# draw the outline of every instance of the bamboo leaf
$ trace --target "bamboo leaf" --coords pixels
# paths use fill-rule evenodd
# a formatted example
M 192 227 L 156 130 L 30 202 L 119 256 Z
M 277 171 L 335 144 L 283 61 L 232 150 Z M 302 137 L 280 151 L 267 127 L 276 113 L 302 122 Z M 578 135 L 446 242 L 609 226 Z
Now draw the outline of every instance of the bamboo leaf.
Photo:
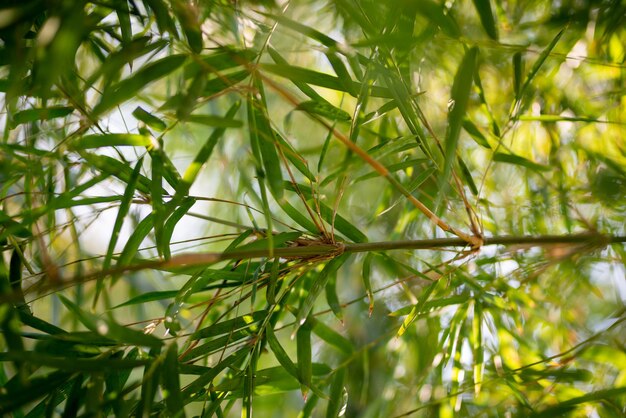
M 301 389 L 304 399 L 306 400 L 309 388 L 312 386 L 312 359 L 311 336 L 311 327 L 308 323 L 304 322 L 298 329 L 296 333 L 298 368 L 299 381 L 301 382 Z
M 106 112 L 115 106 L 135 96 L 148 85 L 168 75 L 181 66 L 186 60 L 186 55 L 170 55 L 154 62 L 147 64 L 130 77 L 110 87 L 104 92 L 100 101 L 94 108 L 92 113 L 95 118 Z
M 124 184 L 128 184 L 132 176 L 133 170 L 131 167 L 109 156 L 92 154 L 84 152 L 80 155 L 90 164 L 102 172 L 116 177 L 121 180 Z M 137 184 L 137 190 L 144 194 L 148 195 L 150 192 L 151 180 L 140 174 Z
M 337 91 L 347 92 L 360 90 L 360 83 L 353 81 L 349 83 L 353 87 L 348 90 L 344 85 L 345 81 L 343 82 L 337 77 L 319 72 L 300 67 L 276 64 L 260 64 L 261 69 L 282 77 L 284 77 L 295 83 L 303 83 L 323 87 Z M 370 96 L 377 97 L 392 98 L 388 89 L 380 86 L 372 86 Z
M 435 25 L 437 26 L 449 36 L 456 39 L 462 35 L 457 23 L 451 15 L 447 13 L 443 5 L 438 4 L 430 0 L 422 0 L 416 11 L 428 19 Z
M 193 395 L 199 392 L 204 392 L 206 387 L 224 370 L 238 363 L 246 357 L 249 353 L 248 349 L 243 348 L 224 358 L 215 366 L 192 382 L 182 391 L 183 398 L 187 404 Z
M 408 329 L 408 328 L 415 320 L 424 309 L 426 303 L 428 299 L 433 292 L 442 282 L 435 282 L 424 289 L 417 302 L 412 308 L 410 312 L 406 317 L 396 335 L 398 338 L 402 336 Z
M 496 41 L 498 40 L 498 32 L 494 16 L 492 9 L 490 0 L 473 0 L 476 9 L 479 15 L 483 27 L 490 38 Z
M 322 322 L 314 318 L 308 318 L 312 325 L 312 331 L 320 338 L 346 355 L 351 355 L 354 351 L 354 346 L 349 340 Z
M 21 124 L 37 121 L 50 120 L 52 119 L 65 117 L 69 115 L 74 111 L 74 107 L 58 106 L 54 106 L 46 108 L 41 108 L 29 109 L 17 112 L 12 115 L 12 127 L 15 127 Z
M 131 42 L 132 38 L 132 30 L 130 16 L 129 6 L 127 0 L 121 0 L 116 3 L 116 10 L 120 27 L 122 38 L 124 44 Z
M 282 197 L 283 191 L 283 180 L 281 170 L 281 165 L 276 148 L 277 146 L 274 132 L 270 125 L 267 112 L 267 105 L 263 85 L 259 79 L 255 79 L 255 86 L 258 92 L 257 95 L 251 95 L 249 99 L 249 123 L 251 139 L 253 147 L 257 149 L 261 157 L 259 163 L 263 166 L 264 177 L 268 182 L 272 195 L 278 200 Z
M 177 32 L 175 24 L 164 1 L 162 0 L 144 0 L 154 14 L 157 24 L 159 30 L 162 34 L 166 32 L 170 32 L 176 39 L 177 35 Z
M 171 240 L 175 227 L 193 206 L 197 202 L 192 198 L 186 198 L 181 204 L 168 218 L 163 226 L 163 230 L 161 239 L 162 241 L 161 245 L 163 249 L 164 257 L 168 260 L 171 256 L 170 248 Z
M 265 331 L 266 338 L 271 350 L 278 361 L 285 371 L 300 381 L 300 375 L 297 367 L 291 360 L 286 352 L 280 344 L 273 331 L 271 327 L 267 327 Z
M 210 115 L 206 115 L 194 114 L 186 117 L 185 119 L 187 122 L 196 123 L 208 126 L 212 126 L 220 128 L 238 128 L 244 125 L 242 121 L 233 119 L 228 117 L 229 116 L 223 118 L 218 116 Z
M 471 191 L 474 196 L 478 196 L 479 192 L 469 169 L 461 157 L 457 155 L 457 161 L 461 170 L 461 174 Z
M 344 387 L 344 384 L 346 376 L 346 367 L 341 367 L 335 372 L 330 390 L 329 402 L 326 413 L 326 418 L 334 418 L 343 416 L 347 406 L 347 393 Z
M 163 364 L 161 376 L 164 393 L 165 402 L 169 416 L 174 417 L 185 417 L 183 398 L 181 396 L 179 376 L 178 348 L 175 342 L 168 347 Z
M 362 278 L 369 302 L 369 314 L 371 317 L 374 307 L 374 295 L 371 284 L 371 266 L 373 257 L 373 253 L 367 253 L 364 259 L 362 267 Z
M 25 351 L 12 351 L 10 352 L 0 353 L 0 361 L 14 360 L 27 362 L 33 365 L 48 367 L 71 372 L 100 372 L 107 369 L 116 370 L 132 369 L 147 365 L 147 360 L 102 358 L 77 358 L 73 356 L 69 357 L 54 356 L 39 352 Z
M 92 331 L 102 336 L 124 344 L 131 344 L 149 347 L 159 347 L 163 344 L 161 340 L 151 335 L 125 327 L 116 323 L 111 319 L 103 319 L 85 311 L 64 296 L 59 294 L 58 296 L 61 301 L 83 325 Z
M 163 120 L 153 115 L 138 105 L 133 112 L 133 116 L 137 119 L 144 123 L 148 126 L 158 131 L 162 131 L 166 129 L 167 125 Z
M 345 254 L 332 259 L 327 263 L 319 274 L 315 279 L 312 285 L 309 289 L 308 293 L 297 314 L 296 325 L 296 329 L 304 324 L 312 309 L 315 302 L 328 282 L 330 274 L 335 273 L 348 259 L 349 255 Z
M 197 11 L 193 5 L 182 0 L 173 0 L 171 3 L 174 14 L 176 15 L 186 37 L 191 50 L 195 53 L 201 53 L 203 48 L 202 32 L 198 20 Z
M 514 53 L 512 60 L 513 62 L 513 74 L 514 86 L 515 97 L 518 101 L 521 96 L 522 81 L 523 67 L 524 62 L 522 52 L 518 51 Z
M 569 411 L 575 409 L 577 405 L 581 405 L 587 403 L 596 402 L 606 400 L 612 400 L 626 393 L 626 387 L 616 387 L 613 388 L 595 391 L 587 394 L 564 401 L 554 406 L 530 415 L 532 418 L 545 418 L 557 416 Z
M 217 142 L 221 139 L 225 132 L 225 127 L 221 127 L 216 129 L 209 137 L 183 175 L 181 185 L 184 189 L 177 190 L 177 193 L 183 194 L 186 193 L 195 181 L 202 167 L 209 159 Z M 235 102 L 227 112 L 224 120 L 233 120 L 239 108 L 241 102 Z
M 491 149 L 489 143 L 486 138 L 479 129 L 472 121 L 467 118 L 465 118 L 463 122 L 463 127 L 465 130 L 477 144 L 487 149 Z
M 111 262 L 117 241 L 126 216 L 130 208 L 140 174 L 140 171 L 143 164 L 143 158 L 140 158 L 130 176 L 122 199 L 119 207 L 117 216 L 111 234 L 111 236 L 103 264 L 103 270 L 109 269 Z
M 159 301 L 174 298 L 178 293 L 177 289 L 170 291 L 162 291 L 148 292 L 132 298 L 127 301 L 110 309 L 115 309 L 127 306 L 130 306 L 155 301 Z
M 100 135 L 91 135 L 85 136 L 75 141 L 74 148 L 78 150 L 83 150 L 93 148 L 98 148 L 112 146 L 141 146 L 146 147 L 152 145 L 152 139 L 148 136 L 136 134 L 104 134 Z
M 523 157 L 517 155 L 498 152 L 493 154 L 493 160 L 496 162 L 501 162 L 525 167 L 531 170 L 541 172 L 546 171 L 550 171 L 551 167 L 533 162 Z
M 264 310 L 257 311 L 228 320 L 218 322 L 208 327 L 203 328 L 193 333 L 192 339 L 210 338 L 246 328 L 250 328 L 251 332 L 257 331 L 257 324 L 267 317 L 268 312 Z
M 67 382 L 71 377 L 74 374 L 60 371 L 56 371 L 43 376 L 36 376 L 31 378 L 27 383 L 5 393 L 0 393 L 0 413 L 7 414 L 26 404 L 33 402 L 49 393 Z
M 327 283 L 325 287 L 326 299 L 329 306 L 333 312 L 336 317 L 343 323 L 343 314 L 342 307 L 337 294 L 336 284 L 337 278 L 337 272 L 330 275 Z
M 478 48 L 474 47 L 466 53 L 456 73 L 451 92 L 451 104 L 452 108 L 448 115 L 448 126 L 446 135 L 443 172 L 439 180 L 439 190 L 447 190 L 448 181 L 455 161 L 460 132 L 466 114 L 472 83 L 476 69 L 476 64 L 478 53 Z M 439 201 L 444 193 L 440 193 L 438 199 Z
M 149 214 L 139 223 L 127 241 L 117 261 L 117 266 L 120 267 L 130 264 L 135 257 L 139 248 L 139 247 L 145 238 L 153 228 L 154 224 L 154 214 Z
M 342 121 L 346 122 L 351 120 L 351 116 L 343 110 L 334 106 L 327 101 L 313 100 L 302 102 L 296 107 L 296 110 L 306 111 L 305 112 L 322 116 L 331 120 Z
M 525 81 L 520 89 L 519 98 L 521 98 L 526 91 L 536 75 L 560 39 L 565 31 L 565 27 L 556 35 L 548 45 L 541 53 L 537 59 L 534 63 L 526 77 Z
M 144 371 L 141 387 L 141 396 L 137 407 L 141 416 L 150 416 L 150 412 L 153 410 L 154 398 L 159 387 L 160 378 L 162 370 L 162 358 L 159 358 L 147 364 Z M 159 353 L 159 351 L 153 348 L 150 352 L 152 357 L 156 357 Z

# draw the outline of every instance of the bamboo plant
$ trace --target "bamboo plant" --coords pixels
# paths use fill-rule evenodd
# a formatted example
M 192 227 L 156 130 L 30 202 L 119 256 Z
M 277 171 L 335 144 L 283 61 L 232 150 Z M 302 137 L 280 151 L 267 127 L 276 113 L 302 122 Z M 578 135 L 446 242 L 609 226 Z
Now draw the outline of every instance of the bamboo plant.
M 0 87 L 1 98 L 0 207 L 0 412 L 14 417 L 195 416 L 326 417 L 581 416 L 621 417 L 626 413 L 625 294 L 626 124 L 625 76 L 626 6 L 620 2 L 462 0 L 195 1 L 179 0 L 34 0 L 4 2 L 0 9 Z

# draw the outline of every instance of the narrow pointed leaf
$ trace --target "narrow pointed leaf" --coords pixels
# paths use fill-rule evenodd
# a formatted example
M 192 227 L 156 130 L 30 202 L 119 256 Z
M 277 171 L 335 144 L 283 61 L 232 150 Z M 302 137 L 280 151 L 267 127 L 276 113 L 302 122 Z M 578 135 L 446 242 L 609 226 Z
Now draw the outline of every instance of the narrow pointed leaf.
M 491 5 L 491 0 L 473 0 L 474 4 L 479 16 L 484 29 L 490 38 L 497 41 L 498 39 L 498 32 L 494 16 Z
M 544 165 L 536 163 L 518 155 L 502 153 L 503 152 L 498 152 L 493 155 L 493 159 L 495 162 L 499 162 L 522 166 L 534 171 L 547 171 L 551 170 L 551 167 Z
M 461 127 L 466 116 L 466 112 L 469 101 L 472 83 L 476 69 L 476 63 L 478 54 L 478 50 L 475 46 L 466 53 L 456 73 L 451 92 L 451 104 L 452 108 L 448 115 L 448 126 L 446 135 L 443 172 L 439 180 L 439 190 L 447 190 L 448 181 L 454 164 Z M 445 193 L 439 193 L 439 200 Z
M 100 135 L 91 135 L 85 136 L 75 141 L 74 146 L 75 149 L 80 150 L 113 146 L 142 146 L 144 147 L 152 145 L 152 139 L 148 136 L 136 134 L 104 134 Z
M 326 264 L 320 273 L 316 276 L 314 281 L 308 292 L 308 293 L 297 314 L 296 327 L 303 325 L 313 308 L 315 302 L 325 287 L 328 281 L 330 275 L 337 271 L 348 259 L 349 255 L 345 254 L 334 258 Z
M 305 322 L 297 331 L 296 336 L 298 367 L 298 373 L 299 379 L 302 385 L 301 389 L 304 397 L 306 400 L 308 390 L 312 385 L 312 358 L 311 335 L 311 326 Z
M 343 416 L 346 408 L 347 394 L 344 388 L 344 384 L 346 376 L 346 367 L 341 367 L 335 372 L 330 390 L 328 406 L 326 413 L 326 418 L 337 418 Z
M 164 392 L 165 404 L 170 417 L 185 417 L 184 404 L 180 389 L 178 353 L 178 348 L 176 343 L 172 343 L 167 350 L 163 364 L 161 376 L 162 380 L 162 385 Z
M 65 117 L 69 115 L 74 111 L 74 107 L 56 106 L 52 106 L 54 107 L 31 109 L 29 109 L 17 112 L 12 115 L 12 122 L 14 128 L 16 125 L 42 120 L 48 120 Z
M 186 59 L 186 55 L 171 55 L 154 62 L 149 63 L 136 72 L 130 77 L 110 87 L 103 95 L 100 101 L 92 111 L 93 116 L 96 117 L 106 112 L 115 106 L 135 96 L 148 85 L 170 74 L 184 63 Z
M 162 131 L 166 129 L 167 125 L 163 120 L 155 116 L 138 105 L 133 112 L 133 116 L 137 119 L 144 123 L 148 126 L 158 131 Z

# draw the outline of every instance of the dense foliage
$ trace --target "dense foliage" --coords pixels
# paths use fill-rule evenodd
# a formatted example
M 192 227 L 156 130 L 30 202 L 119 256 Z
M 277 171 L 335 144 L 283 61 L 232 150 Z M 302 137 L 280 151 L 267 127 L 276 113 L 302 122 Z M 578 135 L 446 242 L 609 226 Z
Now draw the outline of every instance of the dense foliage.
M 623 417 L 626 413 L 626 283 L 624 279 L 626 192 L 626 3 L 622 0 L 503 1 L 499 0 L 338 0 L 297 2 L 202 0 L 4 0 L 0 10 L 0 89 L 3 103 L 0 163 L 0 361 L 0 412 L 17 417 L 181 416 L 324 416 L 328 417 L 575 416 Z

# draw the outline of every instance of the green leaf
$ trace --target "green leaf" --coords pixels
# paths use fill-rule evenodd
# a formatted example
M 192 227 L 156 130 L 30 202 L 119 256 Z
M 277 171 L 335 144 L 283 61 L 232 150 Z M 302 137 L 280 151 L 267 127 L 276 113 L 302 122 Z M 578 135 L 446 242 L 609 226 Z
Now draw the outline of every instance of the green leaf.
M 224 320 L 207 327 L 198 330 L 192 334 L 191 339 L 195 339 L 210 338 L 240 330 L 250 328 L 251 332 L 256 332 L 258 323 L 266 318 L 268 314 L 268 312 L 264 310 L 257 311 L 228 320 Z
M 423 290 L 416 304 L 412 307 L 411 312 L 407 315 L 402 324 L 396 335 L 397 337 L 401 337 L 407 330 L 409 326 L 413 323 L 420 313 L 424 311 L 425 306 L 428 299 L 433 292 L 443 281 L 439 281 L 430 285 Z
M 227 346 L 234 345 L 239 342 L 249 343 L 255 338 L 251 330 L 244 328 L 237 331 L 231 332 L 226 335 L 212 339 L 208 342 L 197 346 L 191 350 L 187 351 L 181 358 L 182 361 L 190 361 L 190 360 L 202 358 L 215 353 L 222 352 Z
M 491 5 L 491 0 L 473 0 L 476 9 L 479 15 L 483 27 L 490 38 L 496 41 L 498 40 L 498 32 Z
M 74 144 L 74 148 L 78 150 L 111 146 L 150 146 L 152 142 L 151 138 L 147 136 L 136 134 L 104 134 L 100 135 L 90 135 L 77 139 Z
M 451 104 L 452 108 L 448 115 L 448 126 L 446 134 L 443 172 L 439 180 L 439 190 L 447 190 L 449 177 L 456 159 L 456 155 L 460 132 L 465 118 L 471 90 L 472 83 L 476 69 L 476 64 L 478 53 L 478 48 L 472 47 L 465 55 L 456 73 L 451 92 Z M 439 193 L 438 198 L 439 202 L 445 193 Z
M 534 63 L 531 69 L 527 75 L 525 80 L 521 88 L 520 87 L 518 98 L 522 99 L 521 98 L 546 60 L 562 36 L 566 29 L 564 28 L 556 35 L 548 45 L 541 53 L 537 59 Z
M 204 54 L 185 65 L 184 74 L 185 79 L 196 77 L 199 73 L 204 72 L 214 73 L 219 76 L 224 76 L 220 72 L 234 68 L 244 66 L 250 63 L 255 59 L 257 52 L 250 49 L 237 49 L 228 47 L 219 47 L 213 50 L 212 54 Z
M 578 405 L 607 400 L 607 401 L 614 400 L 626 393 L 626 387 L 615 387 L 613 388 L 605 389 L 596 391 L 558 403 L 557 405 L 550 407 L 534 414 L 529 415 L 530 417 L 537 418 L 545 418 L 557 416 L 573 409 Z
M 162 368 L 162 357 L 160 357 L 146 365 L 142 379 L 140 400 L 137 406 L 139 414 L 144 417 L 150 416 L 150 412 L 153 410 L 154 398 L 158 390 Z M 159 354 L 160 350 L 152 349 L 150 352 L 151 357 L 155 357 Z
M 347 394 L 345 391 L 344 384 L 346 377 L 346 367 L 341 367 L 335 372 L 330 390 L 329 402 L 326 413 L 326 418 L 336 418 L 344 415 L 347 404 Z
M 138 224 L 127 241 L 117 261 L 117 267 L 122 267 L 128 265 L 132 262 L 136 255 L 140 245 L 148 234 L 153 229 L 154 223 L 154 214 L 149 214 Z
M 493 154 L 493 161 L 497 162 L 501 162 L 510 164 L 522 166 L 534 171 L 550 171 L 552 167 L 533 162 L 523 157 L 517 155 L 498 152 Z
M 331 120 L 342 121 L 347 122 L 351 120 L 350 114 L 341 109 L 334 106 L 330 103 L 324 100 L 311 100 L 299 103 L 295 110 L 300 110 L 305 112 L 322 116 Z
M 177 35 L 176 27 L 174 21 L 170 15 L 168 8 L 166 4 L 163 0 L 144 0 L 154 14 L 158 28 L 161 33 L 170 32 L 176 39 Z
M 174 342 L 167 349 L 161 373 L 162 384 L 167 411 L 169 416 L 174 417 L 185 417 L 184 404 L 180 389 L 178 353 L 178 345 Z
M 70 312 L 88 329 L 102 336 L 127 345 L 135 345 L 149 347 L 160 347 L 163 343 L 161 340 L 151 335 L 120 325 L 111 319 L 100 318 L 95 315 L 84 311 L 77 305 L 59 293 L 57 296 Z
M 43 376 L 39 376 L 31 377 L 25 384 L 21 384 L 14 390 L 8 390 L 4 393 L 0 393 L 0 414 L 7 414 L 26 404 L 33 402 L 42 397 L 47 395 L 55 390 L 62 385 L 69 381 L 73 373 L 69 373 L 61 371 L 56 371 Z
M 469 119 L 465 118 L 462 125 L 465 130 L 477 144 L 488 149 L 492 149 L 486 137 L 482 133 L 476 125 Z
M 116 10 L 120 27 L 122 38 L 124 44 L 131 42 L 132 38 L 132 31 L 129 6 L 127 0 L 121 0 L 116 3 Z
M 198 54 L 202 52 L 203 46 L 202 33 L 198 19 L 196 6 L 183 0 L 173 0 L 171 3 L 173 11 L 182 27 L 184 33 L 187 39 L 188 44 L 193 52 Z
M 354 86 L 348 90 L 345 86 L 345 82 L 334 76 L 311 70 L 305 68 L 287 65 L 273 64 L 261 64 L 259 68 L 290 80 L 295 83 L 303 83 L 323 87 L 337 91 L 347 92 L 360 90 L 360 83 L 352 81 L 350 85 Z M 376 97 L 392 98 L 388 89 L 383 87 L 376 86 L 372 86 L 371 92 L 371 96 Z
M 306 400 L 308 390 L 312 385 L 312 359 L 311 336 L 311 326 L 305 322 L 297 329 L 296 336 L 298 367 L 298 372 L 299 380 L 302 384 L 301 388 L 303 396 Z
M 120 203 L 117 216 L 111 234 L 108 247 L 103 264 L 103 270 L 107 270 L 110 266 L 117 241 L 124 222 L 124 219 L 128 213 L 133 199 L 140 173 L 141 168 L 143 164 L 143 158 L 140 158 L 131 174 L 125 190 L 124 195 Z M 95 298 L 97 301 L 97 296 Z
M 129 183 L 133 174 L 133 170 L 129 165 L 109 156 L 92 154 L 84 152 L 80 156 L 84 159 L 91 165 L 102 172 L 118 178 L 125 184 Z M 151 180 L 140 174 L 137 184 L 137 190 L 144 194 L 150 194 Z
M 311 322 L 313 332 L 320 338 L 346 355 L 351 355 L 354 351 L 354 346 L 349 340 L 331 328 L 321 321 L 311 317 L 309 319 Z
M 337 294 L 336 284 L 337 278 L 337 272 L 330 275 L 327 283 L 325 287 L 326 299 L 329 306 L 335 315 L 339 320 L 343 322 L 343 314 L 342 307 Z
M 184 184 L 184 189 L 177 190 L 177 194 L 186 194 L 189 189 L 196 179 L 202 167 L 209 159 L 216 144 L 223 136 L 225 132 L 225 127 L 221 127 L 216 129 L 209 137 L 183 175 L 181 185 L 182 187 Z M 228 111 L 224 119 L 227 120 L 233 120 L 240 106 L 240 102 L 235 102 Z
M 280 344 L 274 333 L 272 327 L 267 327 L 265 331 L 266 338 L 271 350 L 278 361 L 283 368 L 291 375 L 300 381 L 300 375 L 297 367 L 291 360 L 286 352 Z
M 369 301 L 369 314 L 371 317 L 374 307 L 374 295 L 371 284 L 371 265 L 373 257 L 373 253 L 369 252 L 365 256 L 362 267 L 362 278 L 363 282 Z
M 267 179 L 272 195 L 278 200 L 282 197 L 283 191 L 283 180 L 281 170 L 281 162 L 278 156 L 277 147 L 277 143 L 274 131 L 270 124 L 267 108 L 266 98 L 261 80 L 256 77 L 254 85 L 258 92 L 256 95 L 249 95 L 248 108 L 250 136 L 253 149 L 257 149 L 255 156 L 262 167 L 264 172 L 264 178 Z
M 194 114 L 184 118 L 188 122 L 196 123 L 208 126 L 212 126 L 220 128 L 238 128 L 244 126 L 242 121 L 233 119 L 228 117 L 229 116 L 223 118 L 218 116 L 210 115 L 204 115 Z
M 334 274 L 347 260 L 350 254 L 344 254 L 329 261 L 315 278 L 313 283 L 309 289 L 306 297 L 302 305 L 298 311 L 296 321 L 296 329 L 304 324 L 312 309 L 316 300 L 319 296 L 326 285 L 331 274 Z
M 474 181 L 470 171 L 463 159 L 459 156 L 457 156 L 457 161 L 461 170 L 461 174 L 471 191 L 474 196 L 478 196 L 478 189 Z
M 456 21 L 454 19 L 451 14 L 447 12 L 445 8 L 442 4 L 438 4 L 430 0 L 421 0 L 417 11 L 438 27 L 449 36 L 453 38 L 458 38 L 461 36 L 461 32 Z
M 130 306 L 155 301 L 159 301 L 174 298 L 178 293 L 177 289 L 170 291 L 159 291 L 143 293 L 140 295 L 130 299 L 127 301 L 116 306 L 110 309 L 115 309 L 127 306 Z
M 24 351 L 12 351 L 0 353 L 0 361 L 14 360 L 26 362 L 32 365 L 42 366 L 72 372 L 101 372 L 105 370 L 116 370 L 131 369 L 145 366 L 148 360 L 117 359 L 104 357 L 100 358 L 76 358 L 73 353 L 66 357 L 49 355 L 40 352 Z
M 43 108 L 29 109 L 17 112 L 12 115 L 12 126 L 15 127 L 21 124 L 28 123 L 40 120 L 48 120 L 65 117 L 69 115 L 74 111 L 74 107 L 56 106 L 51 106 L 53 107 Z
M 245 358 L 249 354 L 249 350 L 247 348 L 243 348 L 224 358 L 212 368 L 192 382 L 182 391 L 183 398 L 186 404 L 194 394 L 200 393 L 204 392 L 209 385 L 223 370 L 236 364 Z
M 515 97 L 518 101 L 520 98 L 522 84 L 523 64 L 524 64 L 522 52 L 518 51 L 514 53 L 512 60 L 513 62 L 513 71 L 514 89 Z
M 187 213 L 193 206 L 197 202 L 192 198 L 186 198 L 181 204 L 169 217 L 166 221 L 164 225 L 161 239 L 162 241 L 161 245 L 163 249 L 164 257 L 168 260 L 171 256 L 170 245 L 174 230 L 176 226 L 180 221 Z
M 144 123 L 148 126 L 158 131 L 162 131 L 166 129 L 167 125 L 163 120 L 153 115 L 138 105 L 133 112 L 133 116 L 137 119 Z
M 182 55 L 171 55 L 146 65 L 136 72 L 130 77 L 108 88 L 103 94 L 100 101 L 94 108 L 92 112 L 93 117 L 97 117 L 129 99 L 135 96 L 148 85 L 166 76 L 181 66 L 186 61 L 187 57 Z

